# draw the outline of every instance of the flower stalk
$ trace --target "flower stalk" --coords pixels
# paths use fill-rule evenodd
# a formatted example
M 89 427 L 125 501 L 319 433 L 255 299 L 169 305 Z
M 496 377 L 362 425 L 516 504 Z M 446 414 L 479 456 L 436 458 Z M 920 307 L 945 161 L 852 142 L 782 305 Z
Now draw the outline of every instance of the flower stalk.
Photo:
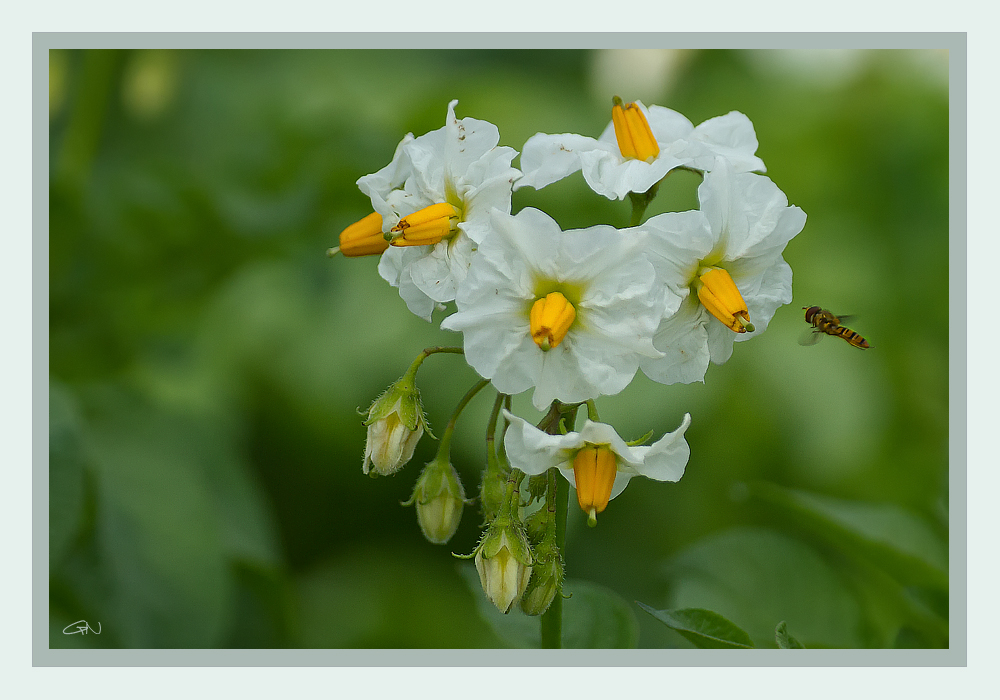
M 555 526 L 555 543 L 560 554 L 565 553 L 569 488 L 567 483 L 560 484 L 553 468 L 548 471 L 550 481 L 546 506 L 554 509 L 553 518 Z M 563 606 L 562 583 L 560 582 L 554 598 L 546 611 L 541 617 L 541 648 L 562 648 L 562 632 Z M 538 425 L 539 429 L 545 430 L 549 434 L 559 434 L 559 426 L 563 420 L 571 427 L 575 424 L 576 414 L 580 404 L 565 405 L 554 401 L 549 412 Z

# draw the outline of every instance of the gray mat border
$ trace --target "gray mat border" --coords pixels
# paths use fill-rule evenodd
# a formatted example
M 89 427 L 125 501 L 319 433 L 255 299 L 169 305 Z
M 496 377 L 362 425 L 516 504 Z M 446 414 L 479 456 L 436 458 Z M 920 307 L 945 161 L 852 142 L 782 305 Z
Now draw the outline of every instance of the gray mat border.
M 608 33 L 526 34 L 490 33 L 349 33 L 36 33 L 32 35 L 32 63 L 33 365 L 32 654 L 34 666 L 74 667 L 139 666 L 320 666 L 343 667 L 400 666 L 676 666 L 783 667 L 787 666 L 934 667 L 967 666 L 967 270 L 967 34 L 961 33 Z M 49 241 L 48 50 L 53 49 L 201 48 L 238 49 L 368 49 L 388 43 L 395 49 L 541 49 L 642 48 L 769 49 L 943 49 L 949 50 L 950 149 L 949 374 L 950 649 L 944 650 L 646 650 L 233 650 L 69 650 L 48 648 L 48 379 Z

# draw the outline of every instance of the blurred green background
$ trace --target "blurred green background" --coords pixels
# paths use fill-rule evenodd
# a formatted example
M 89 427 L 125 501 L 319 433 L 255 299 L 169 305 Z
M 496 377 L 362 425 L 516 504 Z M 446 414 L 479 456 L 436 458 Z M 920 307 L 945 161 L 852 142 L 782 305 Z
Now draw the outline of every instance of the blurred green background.
M 570 510 L 566 574 L 612 590 L 637 625 L 639 647 L 690 647 L 689 642 L 635 606 L 710 608 L 728 617 L 767 647 L 779 620 L 807 647 L 942 647 L 948 645 L 948 55 L 946 51 L 353 51 L 52 51 L 50 55 L 50 647 L 497 647 L 511 642 L 478 612 L 483 597 L 450 552 L 472 552 L 479 533 L 479 511 L 469 506 L 456 537 L 445 547 L 426 543 L 404 501 L 437 444 L 425 436 L 409 466 L 391 478 L 364 478 L 362 410 L 428 345 L 460 344 L 460 337 L 416 318 L 376 272 L 376 258 L 326 258 L 341 229 L 371 211 L 355 180 L 386 165 L 402 135 L 441 128 L 449 99 L 459 99 L 457 114 L 491 121 L 515 150 L 536 132 L 598 135 L 609 121 L 612 94 L 678 109 L 695 123 L 737 109 L 753 120 L 769 175 L 809 219 L 784 254 L 794 272 L 794 298 L 759 339 L 738 345 L 728 364 L 710 367 L 704 384 L 662 387 L 639 376 L 622 394 L 599 400 L 601 416 L 627 438 L 673 430 L 689 411 L 691 456 L 685 477 L 675 485 L 636 479 L 590 530 L 577 509 Z M 547 188 L 514 193 L 514 210 L 536 205 L 568 228 L 604 223 L 626 226 L 630 207 L 590 193 L 578 173 Z M 439 431 L 475 376 L 456 355 L 430 357 L 417 375 L 432 426 Z M 477 397 L 458 425 L 452 457 L 471 495 L 483 465 L 489 391 Z M 802 348 L 803 305 L 858 315 L 852 326 L 875 346 L 862 352 L 833 337 Z M 697 176 L 679 172 L 665 183 L 647 214 L 697 207 Z M 81 618 L 102 625 L 102 635 L 63 635 L 63 627 Z M 538 416 L 523 395 L 514 405 L 529 420 Z

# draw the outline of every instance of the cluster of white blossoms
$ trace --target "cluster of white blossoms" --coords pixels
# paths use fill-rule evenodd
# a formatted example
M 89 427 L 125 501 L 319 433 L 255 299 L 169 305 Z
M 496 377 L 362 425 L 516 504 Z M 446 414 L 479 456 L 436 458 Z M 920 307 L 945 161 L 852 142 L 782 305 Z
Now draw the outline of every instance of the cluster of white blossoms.
M 575 134 L 536 134 L 523 145 L 519 170 L 511 165 L 518 152 L 500 144 L 498 127 L 482 120 L 455 117 L 456 100 L 448 105 L 445 127 L 420 136 L 406 135 L 387 167 L 357 180 L 375 212 L 344 230 L 337 250 L 346 256 L 381 255 L 378 273 L 396 289 L 411 311 L 430 322 L 434 311 L 455 308 L 441 322 L 442 329 L 460 332 L 465 359 L 498 393 L 491 432 L 503 398 L 531 390 L 533 406 L 565 418 L 586 402 L 591 419 L 577 433 L 558 420 L 543 421 L 544 431 L 504 410 L 503 464 L 487 474 L 481 489 L 484 513 L 503 521 L 490 526 L 475 555 L 485 591 L 504 612 L 526 590 L 533 561 L 526 534 L 510 504 L 524 476 L 560 472 L 576 487 L 579 505 L 593 521 L 634 475 L 675 482 L 682 476 L 690 452 L 683 435 L 691 420 L 686 414 L 680 427 L 648 447 L 628 445 L 611 426 L 597 421 L 593 399 L 622 392 L 638 371 L 663 384 L 702 382 L 710 362 L 719 364 L 731 357 L 734 343 L 762 334 L 778 307 L 791 301 L 791 270 L 782 257 L 783 248 L 804 227 L 805 217 L 764 174 L 753 127 L 747 116 L 735 111 L 695 126 L 675 110 L 614 99 L 611 122 L 597 139 Z M 616 201 L 629 197 L 633 206 L 632 226 L 620 229 L 606 224 L 565 231 L 545 212 L 528 207 L 511 215 L 513 192 L 522 187 L 542 188 L 579 171 L 595 193 Z M 417 362 L 397 396 L 414 405 L 383 418 L 391 402 L 369 414 L 365 471 L 372 462 L 375 473 L 390 474 L 407 461 L 424 426 L 418 396 L 410 389 Z M 701 173 L 698 210 L 663 213 L 642 221 L 641 215 L 670 171 L 679 168 Z M 434 490 L 459 504 L 446 512 L 460 518 L 464 493 L 445 455 L 439 456 Z M 453 522 L 438 524 L 432 542 L 454 532 Z M 545 570 L 562 572 L 558 557 L 547 556 Z M 488 478 L 501 502 L 487 506 Z M 399 445 L 374 444 L 390 435 Z

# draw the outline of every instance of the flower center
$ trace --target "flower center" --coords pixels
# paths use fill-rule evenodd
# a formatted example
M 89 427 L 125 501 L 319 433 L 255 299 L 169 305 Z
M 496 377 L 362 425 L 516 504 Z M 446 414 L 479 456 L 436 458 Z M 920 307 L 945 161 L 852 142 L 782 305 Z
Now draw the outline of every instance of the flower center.
M 659 155 L 659 148 L 655 138 L 652 133 L 646 118 L 638 106 L 633 101 L 626 104 L 616 95 L 613 99 L 612 118 L 617 142 L 623 157 L 649 162 Z
M 391 245 L 398 246 L 409 246 L 432 245 L 452 236 L 458 230 L 457 226 L 460 216 L 459 209 L 448 203 L 439 203 L 424 208 L 400 220 L 385 236 Z
M 702 269 L 696 283 L 697 295 L 703 306 L 727 327 L 737 333 L 752 332 L 756 329 L 750 322 L 746 303 L 729 273 L 721 268 L 711 267 Z
M 577 315 L 574 307 L 561 292 L 556 291 L 536 300 L 532 306 L 530 313 L 530 331 L 533 340 L 544 352 L 557 346 L 561 343 Z
M 604 510 L 608 504 L 617 472 L 617 460 L 615 455 L 607 445 L 588 445 L 576 453 L 573 464 L 579 507 L 588 514 L 588 524 L 592 526 L 596 525 L 596 515 Z
M 390 246 L 382 234 L 382 217 L 376 211 L 344 229 L 339 236 L 339 248 L 330 249 L 329 255 L 333 255 L 338 251 L 348 257 L 353 257 L 380 254 Z

